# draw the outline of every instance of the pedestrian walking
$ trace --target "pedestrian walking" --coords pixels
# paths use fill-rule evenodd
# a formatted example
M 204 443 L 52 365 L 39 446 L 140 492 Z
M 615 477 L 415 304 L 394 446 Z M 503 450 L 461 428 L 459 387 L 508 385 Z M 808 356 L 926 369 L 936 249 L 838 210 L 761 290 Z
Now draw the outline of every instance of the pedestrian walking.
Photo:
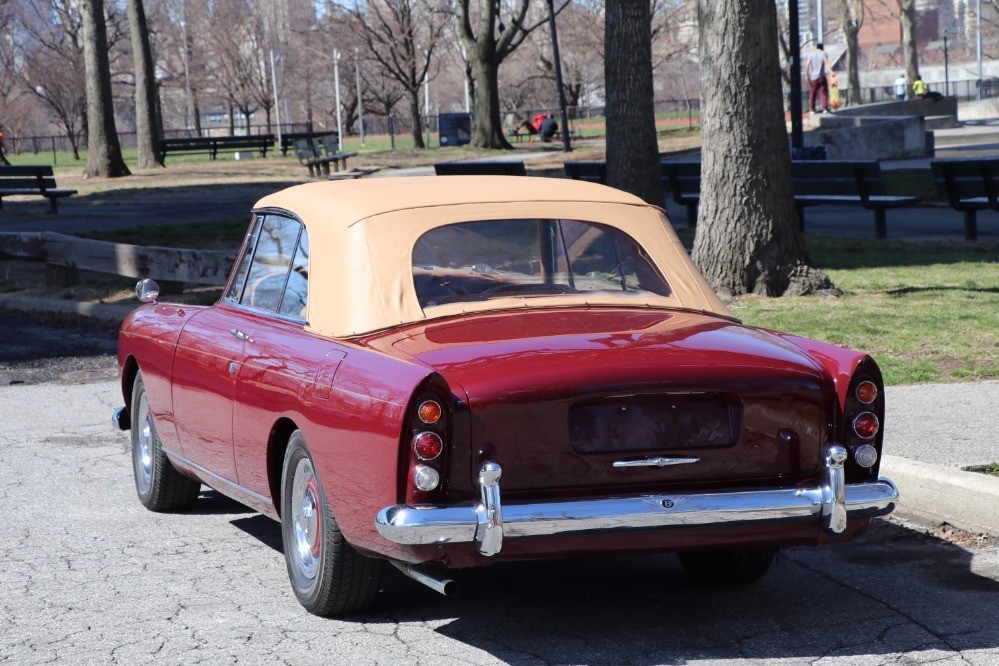
M 900 76 L 895 80 L 894 85 L 894 91 L 898 100 L 904 100 L 905 98 L 907 87 L 907 83 L 906 78 L 904 74 L 900 74 Z
M 816 43 L 814 52 L 807 57 L 805 73 L 808 78 L 810 88 L 809 105 L 813 113 L 818 113 L 820 109 L 816 108 L 816 97 L 820 97 L 823 113 L 829 113 L 828 98 L 828 77 L 832 69 L 822 43 Z

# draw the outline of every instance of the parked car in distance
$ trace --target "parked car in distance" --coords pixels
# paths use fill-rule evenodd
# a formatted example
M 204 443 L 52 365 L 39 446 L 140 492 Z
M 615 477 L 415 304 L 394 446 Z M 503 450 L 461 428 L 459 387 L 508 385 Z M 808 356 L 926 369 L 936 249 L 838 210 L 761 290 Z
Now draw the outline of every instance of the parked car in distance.
M 879 474 L 885 406 L 881 373 L 870 356 L 824 343 L 744 325 L 725 308 L 693 265 L 661 211 L 624 192 L 577 180 L 488 177 L 370 179 L 298 185 L 263 198 L 254 209 L 246 237 L 220 301 L 209 307 L 157 303 L 154 283 L 139 282 L 142 305 L 127 318 L 120 331 L 119 356 L 124 403 L 113 420 L 131 434 L 134 475 L 139 501 L 154 512 L 189 508 L 205 484 L 279 521 L 291 586 L 306 610 L 323 616 L 367 610 L 375 600 L 385 561 L 443 594 L 455 591 L 447 568 L 487 565 L 498 560 L 673 551 L 694 578 L 715 583 L 747 582 L 765 574 L 780 547 L 844 542 L 864 532 L 872 518 L 893 511 L 899 492 Z

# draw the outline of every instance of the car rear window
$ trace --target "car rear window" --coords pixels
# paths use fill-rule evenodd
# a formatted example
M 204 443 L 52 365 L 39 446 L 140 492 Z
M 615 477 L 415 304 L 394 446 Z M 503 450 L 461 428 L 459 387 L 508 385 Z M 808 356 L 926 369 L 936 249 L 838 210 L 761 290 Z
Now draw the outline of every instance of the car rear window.
M 413 271 L 415 288 L 421 307 L 508 297 L 530 297 L 601 292 L 670 296 L 670 287 L 642 247 L 626 233 L 609 226 L 575 220 L 545 219 L 513 219 L 469 222 L 438 227 L 420 236 L 413 250 Z

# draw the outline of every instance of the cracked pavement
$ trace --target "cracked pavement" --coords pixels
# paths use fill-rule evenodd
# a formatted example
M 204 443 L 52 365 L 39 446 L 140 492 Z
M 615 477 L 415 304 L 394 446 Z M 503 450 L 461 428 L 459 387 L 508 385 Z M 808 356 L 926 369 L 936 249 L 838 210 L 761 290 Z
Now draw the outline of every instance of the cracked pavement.
M 375 612 L 347 620 L 310 617 L 298 604 L 288 584 L 278 524 L 206 488 L 193 510 L 173 515 L 147 512 L 135 497 L 128 452 L 129 435 L 111 429 L 110 414 L 121 402 L 115 380 L 81 384 L 45 383 L 0 388 L 0 663 L 147 663 L 524 664 L 679 664 L 684 663 L 819 664 L 999 664 L 999 544 L 966 548 L 940 541 L 897 522 L 878 521 L 865 537 L 851 544 L 815 549 L 794 547 L 756 586 L 710 589 L 692 584 L 671 555 L 515 563 L 453 573 L 464 589 L 459 600 L 448 600 L 388 568 Z

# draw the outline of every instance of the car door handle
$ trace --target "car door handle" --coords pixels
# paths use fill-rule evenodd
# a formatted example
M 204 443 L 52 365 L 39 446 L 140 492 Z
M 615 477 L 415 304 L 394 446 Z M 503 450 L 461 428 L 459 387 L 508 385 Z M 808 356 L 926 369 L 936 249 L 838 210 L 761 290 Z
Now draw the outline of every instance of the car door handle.
M 253 342 L 250 336 L 239 330 L 235 328 L 230 331 L 233 336 L 242 341 Z

